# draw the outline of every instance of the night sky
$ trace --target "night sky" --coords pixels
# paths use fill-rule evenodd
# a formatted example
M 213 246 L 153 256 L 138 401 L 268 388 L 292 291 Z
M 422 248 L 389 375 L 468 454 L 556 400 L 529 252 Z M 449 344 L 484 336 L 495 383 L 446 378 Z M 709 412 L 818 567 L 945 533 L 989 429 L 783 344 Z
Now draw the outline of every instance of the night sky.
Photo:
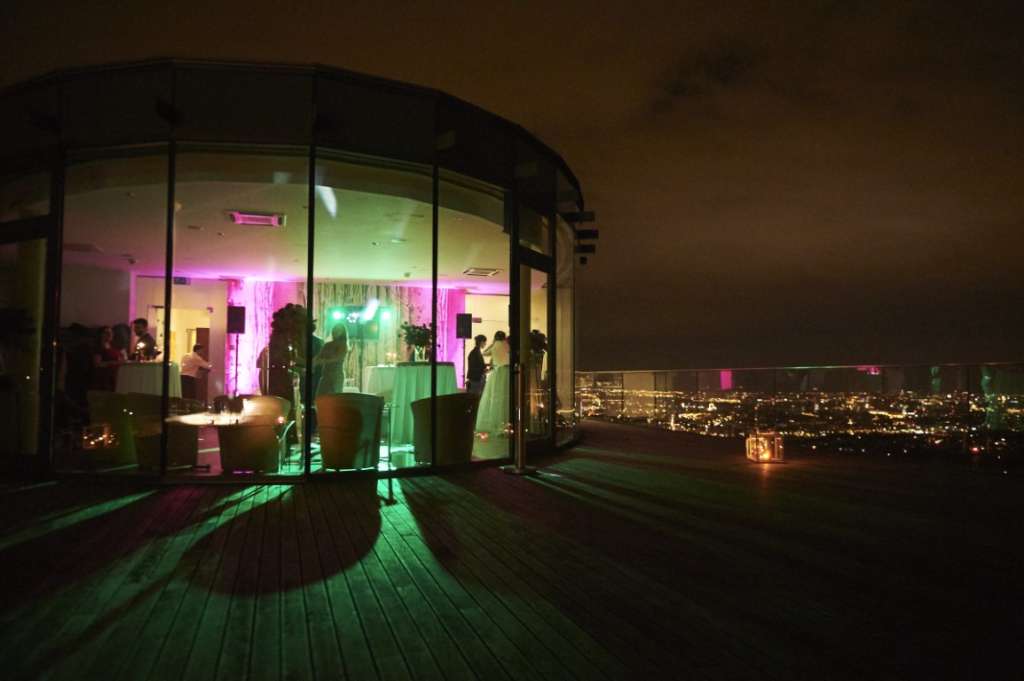
M 579 176 L 602 233 L 597 254 L 580 273 L 580 369 L 764 366 L 784 364 L 1024 360 L 1024 51 L 1019 34 L 1024 21 L 1019 2 L 706 2 L 627 3 L 565 2 L 441 3 L 431 9 L 414 3 L 370 3 L 355 9 L 338 2 L 152 3 L 153 9 L 131 9 L 144 3 L 43 3 L 6 0 L 0 8 L 0 85 L 56 68 L 159 56 L 323 63 L 437 87 L 522 124 L 561 152 Z

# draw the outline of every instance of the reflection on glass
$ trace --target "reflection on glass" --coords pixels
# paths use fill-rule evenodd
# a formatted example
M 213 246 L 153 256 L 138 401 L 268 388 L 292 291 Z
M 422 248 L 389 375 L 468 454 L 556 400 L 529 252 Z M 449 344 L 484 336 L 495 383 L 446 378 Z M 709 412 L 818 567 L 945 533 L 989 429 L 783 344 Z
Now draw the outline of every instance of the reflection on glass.
M 158 473 L 162 425 L 164 289 L 167 194 L 166 157 L 161 149 L 148 156 L 109 158 L 71 164 L 66 170 L 58 389 L 54 406 L 56 469 L 84 469 L 112 473 Z
M 520 343 L 525 396 L 524 414 L 528 439 L 542 439 L 551 435 L 550 408 L 548 302 L 549 274 L 525 266 L 521 267 L 520 283 L 521 289 L 520 299 L 521 321 Z
M 307 322 L 304 293 L 307 255 L 307 161 L 304 155 L 229 153 L 213 153 L 185 150 L 178 153 L 175 197 L 174 258 L 170 336 L 166 341 L 173 365 L 170 390 L 177 400 L 169 426 L 169 473 L 198 475 L 296 475 L 304 473 L 302 431 Z
M 457 390 L 444 392 L 439 381 L 437 404 L 437 464 L 462 463 L 472 460 L 507 458 L 510 453 L 510 419 L 511 381 L 509 325 L 510 293 L 510 236 L 504 222 L 504 198 L 500 190 L 454 173 L 446 173 L 440 187 L 438 274 L 439 326 L 444 332 L 439 341 L 439 362 L 451 362 L 454 366 Z M 463 321 L 461 328 L 458 322 L 461 314 Z
M 555 418 L 556 422 L 556 444 L 566 443 L 574 437 L 576 426 L 576 412 L 574 398 L 574 323 L 573 315 L 574 250 L 574 238 L 572 228 L 559 217 L 557 223 L 556 262 L 556 323 L 557 327 L 556 390 Z
M 0 223 L 42 216 L 49 214 L 50 208 L 50 177 L 48 173 L 40 172 L 25 174 L 16 174 L 9 176 L 0 176 Z
M 43 312 L 46 239 L 34 239 L 0 245 L 0 381 L 4 385 L 3 396 L 5 406 L 0 412 L 0 465 L 6 465 L 10 468 L 16 458 L 38 455 L 37 447 L 39 400 L 39 374 Z

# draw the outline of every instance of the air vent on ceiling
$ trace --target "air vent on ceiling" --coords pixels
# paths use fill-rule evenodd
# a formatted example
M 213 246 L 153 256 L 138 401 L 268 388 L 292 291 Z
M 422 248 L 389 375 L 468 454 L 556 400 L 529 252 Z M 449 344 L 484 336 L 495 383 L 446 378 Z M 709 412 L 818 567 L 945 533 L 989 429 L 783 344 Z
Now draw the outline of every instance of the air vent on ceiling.
M 84 253 L 103 253 L 103 250 L 96 245 L 91 243 L 65 243 L 62 248 L 66 251 L 70 251 Z
M 470 267 L 463 271 L 463 274 L 469 276 L 486 278 L 487 277 L 492 277 L 498 274 L 502 270 L 498 269 L 488 268 Z
M 283 227 L 286 223 L 286 214 L 242 211 L 228 211 L 231 220 L 236 224 L 241 225 L 260 226 Z

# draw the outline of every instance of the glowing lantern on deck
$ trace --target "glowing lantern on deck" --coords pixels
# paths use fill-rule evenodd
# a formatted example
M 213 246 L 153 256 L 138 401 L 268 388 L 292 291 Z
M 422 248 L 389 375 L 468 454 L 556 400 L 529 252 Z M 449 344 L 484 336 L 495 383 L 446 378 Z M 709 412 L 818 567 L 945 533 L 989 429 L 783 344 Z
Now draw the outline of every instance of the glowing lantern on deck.
M 746 455 L 749 460 L 762 463 L 784 462 L 782 437 L 774 432 L 756 432 L 746 437 Z

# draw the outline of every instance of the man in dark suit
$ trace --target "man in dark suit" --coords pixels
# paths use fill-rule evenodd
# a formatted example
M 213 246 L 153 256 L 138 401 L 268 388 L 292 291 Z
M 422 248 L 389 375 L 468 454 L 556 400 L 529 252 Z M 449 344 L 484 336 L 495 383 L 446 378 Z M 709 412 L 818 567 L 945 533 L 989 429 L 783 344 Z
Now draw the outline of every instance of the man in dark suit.
M 135 350 L 130 354 L 132 360 L 139 361 L 153 361 L 161 351 L 156 348 L 156 344 L 154 338 L 148 333 L 148 321 L 144 318 L 137 318 L 132 323 L 133 332 L 136 338 Z
M 482 394 L 486 378 L 485 373 L 486 369 L 481 349 L 488 339 L 482 334 L 475 337 L 475 346 L 468 356 L 468 368 L 466 376 L 466 387 L 468 392 L 479 395 Z

